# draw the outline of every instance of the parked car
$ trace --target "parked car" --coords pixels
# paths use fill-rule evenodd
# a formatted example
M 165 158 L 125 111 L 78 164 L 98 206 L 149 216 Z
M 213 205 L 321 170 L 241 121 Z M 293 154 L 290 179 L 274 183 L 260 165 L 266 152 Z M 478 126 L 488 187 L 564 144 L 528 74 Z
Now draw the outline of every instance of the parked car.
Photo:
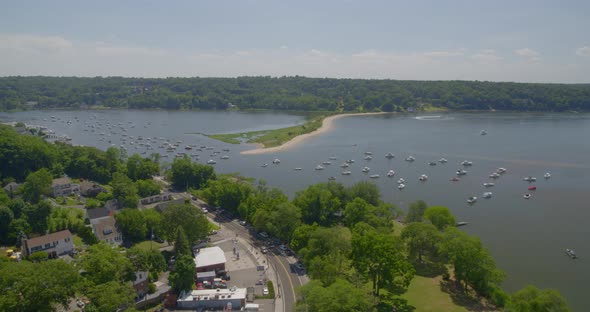
M 269 293 L 268 287 L 265 286 L 263 289 L 263 295 L 268 295 Z
M 239 221 L 239 224 L 243 226 L 247 225 L 246 224 L 246 221 Z
M 262 238 L 266 238 L 265 239 L 269 237 L 269 235 L 265 232 L 260 232 L 259 234 Z
M 265 254 L 269 251 L 268 250 L 266 247 L 263 247 L 261 250 L 262 253 Z

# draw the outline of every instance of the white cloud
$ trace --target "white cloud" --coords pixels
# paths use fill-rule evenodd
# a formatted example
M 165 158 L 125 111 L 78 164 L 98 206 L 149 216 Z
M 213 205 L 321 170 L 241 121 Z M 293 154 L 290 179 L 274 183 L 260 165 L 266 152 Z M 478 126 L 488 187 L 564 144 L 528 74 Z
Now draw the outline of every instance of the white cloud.
M 575 50 L 576 55 L 581 56 L 590 56 L 590 48 L 589 46 L 586 46 L 579 48 Z
M 464 56 L 464 52 L 463 50 L 459 50 L 457 51 L 437 51 L 427 52 L 423 53 L 424 56 L 431 57 L 439 57 L 443 58 L 448 57 L 453 57 Z
M 62 37 L 56 36 L 19 35 L 0 35 L 0 49 L 12 50 L 24 52 L 37 52 L 39 53 L 56 52 L 63 50 L 72 48 L 73 44 Z
M 483 49 L 476 53 L 472 55 L 471 54 L 471 59 L 481 62 L 497 62 L 501 60 L 503 60 L 503 58 L 497 55 L 495 51 L 496 50 L 488 49 Z
M 523 57 L 531 61 L 539 61 L 540 59 L 540 53 L 529 48 L 521 48 L 523 49 L 518 49 L 514 51 L 515 54 L 519 56 Z

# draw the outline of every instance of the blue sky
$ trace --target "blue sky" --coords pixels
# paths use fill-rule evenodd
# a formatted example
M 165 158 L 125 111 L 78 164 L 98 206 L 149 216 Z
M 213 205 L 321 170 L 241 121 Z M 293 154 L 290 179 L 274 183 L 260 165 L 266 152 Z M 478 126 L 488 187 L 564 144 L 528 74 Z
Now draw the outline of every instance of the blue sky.
M 183 1 L 0 1 L 0 75 L 28 75 L 125 76 L 160 77 L 175 76 L 228 77 L 251 75 L 374 78 L 433 80 L 465 79 L 472 80 L 551 82 L 590 82 L 590 1 L 355 1 L 227 1 L 223 0 Z

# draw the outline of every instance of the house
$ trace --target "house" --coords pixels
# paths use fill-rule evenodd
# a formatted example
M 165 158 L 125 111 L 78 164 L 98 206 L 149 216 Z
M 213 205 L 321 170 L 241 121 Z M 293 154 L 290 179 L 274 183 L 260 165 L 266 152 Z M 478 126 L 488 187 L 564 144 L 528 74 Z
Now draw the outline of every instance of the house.
M 96 197 L 99 193 L 104 192 L 106 192 L 106 189 L 100 185 L 95 182 L 91 181 L 82 181 L 79 186 L 80 192 L 81 195 L 87 197 Z
M 122 234 L 119 229 L 113 216 L 107 216 L 94 219 L 90 219 L 91 226 L 94 234 L 99 241 L 104 242 L 108 244 L 115 245 L 121 245 L 123 242 Z
M 30 256 L 32 253 L 42 251 L 47 252 L 50 258 L 55 258 L 73 252 L 74 248 L 72 234 L 68 229 L 63 231 L 57 232 L 29 239 L 23 240 L 23 255 L 26 257 Z
M 139 272 L 135 272 L 135 279 L 133 282 L 133 286 L 136 292 L 137 297 L 141 298 L 142 297 L 148 293 L 149 287 L 149 272 L 145 271 L 137 271 Z
M 226 257 L 223 251 L 220 247 L 216 246 L 215 247 L 205 248 L 200 249 L 196 255 L 194 259 L 196 270 L 197 273 L 202 272 L 214 271 L 218 271 L 225 270 Z
M 143 205 L 147 205 L 164 201 L 169 201 L 174 199 L 170 193 L 163 193 L 165 194 L 160 194 L 144 198 L 140 199 L 140 203 Z
M 54 179 L 51 187 L 52 195 L 54 198 L 66 196 L 73 194 L 80 194 L 80 185 L 71 182 L 71 179 L 67 177 L 62 178 Z
M 105 207 L 102 207 L 98 208 L 86 209 L 86 215 L 89 220 L 90 220 L 107 217 L 107 216 L 112 215 L 110 210 Z
M 245 306 L 247 290 L 246 288 L 239 288 L 233 287 L 228 289 L 213 289 L 193 290 L 189 292 L 184 292 L 179 295 L 177 299 L 177 309 L 183 309 L 198 310 L 202 311 L 207 309 L 220 311 L 235 310 L 239 310 Z
M 4 190 L 8 193 L 17 192 L 21 185 L 15 182 L 11 182 L 4 186 Z

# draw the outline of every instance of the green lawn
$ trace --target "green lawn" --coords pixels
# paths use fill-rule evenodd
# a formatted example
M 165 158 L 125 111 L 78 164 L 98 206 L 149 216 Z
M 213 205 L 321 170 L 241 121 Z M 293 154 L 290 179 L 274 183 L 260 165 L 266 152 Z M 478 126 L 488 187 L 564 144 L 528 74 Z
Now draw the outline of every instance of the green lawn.
M 415 276 L 410 285 L 407 292 L 400 297 L 407 300 L 408 304 L 416 308 L 415 311 L 443 311 L 447 312 L 462 311 L 469 311 L 469 310 L 454 303 L 451 297 L 448 293 L 442 291 L 440 285 L 440 277 L 436 278 L 432 278 L 419 276 Z
M 137 247 L 144 250 L 150 250 L 150 249 L 154 250 L 158 250 L 159 248 L 167 246 L 167 243 L 159 243 L 155 241 L 145 240 L 147 241 L 144 241 L 134 245 L 134 247 Z

